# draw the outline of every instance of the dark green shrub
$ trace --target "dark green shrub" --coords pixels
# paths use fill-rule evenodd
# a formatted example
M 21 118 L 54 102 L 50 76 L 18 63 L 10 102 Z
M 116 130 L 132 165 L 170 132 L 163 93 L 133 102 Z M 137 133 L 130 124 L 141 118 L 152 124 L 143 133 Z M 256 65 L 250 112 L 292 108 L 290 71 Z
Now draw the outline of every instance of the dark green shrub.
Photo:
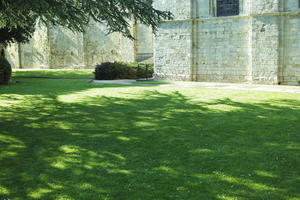
M 154 64 L 148 64 L 148 70 L 146 64 L 143 64 L 139 66 L 137 73 L 137 77 L 140 78 L 152 78 L 154 73 Z
M 5 57 L 1 56 L 0 57 L 0 84 L 8 84 L 11 77 L 12 71 L 11 66 Z
M 126 79 L 131 79 L 146 78 L 150 78 L 153 76 L 154 70 L 153 64 L 148 64 L 148 72 L 145 64 L 134 63 L 130 63 L 114 62 L 115 63 L 110 62 L 106 62 L 99 65 L 97 65 L 94 72 L 96 81 L 97 80 L 105 80 Z

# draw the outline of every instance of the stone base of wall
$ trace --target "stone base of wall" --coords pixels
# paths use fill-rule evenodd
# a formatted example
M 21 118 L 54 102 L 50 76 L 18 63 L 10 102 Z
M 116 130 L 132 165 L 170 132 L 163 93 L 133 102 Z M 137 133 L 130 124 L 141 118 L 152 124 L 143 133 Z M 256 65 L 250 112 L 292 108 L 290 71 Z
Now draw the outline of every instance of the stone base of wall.
M 200 75 L 199 77 L 198 75 L 196 80 L 202 82 L 224 82 L 239 83 L 248 82 L 247 78 L 244 76 L 225 75 L 205 75 L 207 76 Z
M 167 81 L 175 81 L 173 80 L 180 81 L 193 81 L 191 77 L 192 76 L 187 75 L 175 74 L 158 74 L 156 73 L 152 76 L 154 76 L 154 80 Z

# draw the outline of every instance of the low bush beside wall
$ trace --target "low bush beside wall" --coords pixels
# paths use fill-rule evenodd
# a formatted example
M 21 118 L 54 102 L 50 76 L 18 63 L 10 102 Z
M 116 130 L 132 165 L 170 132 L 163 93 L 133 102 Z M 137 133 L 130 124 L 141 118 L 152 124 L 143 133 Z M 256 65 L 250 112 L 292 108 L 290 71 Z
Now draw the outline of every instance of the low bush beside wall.
M 153 76 L 154 70 L 154 65 L 152 64 L 131 63 L 114 62 L 114 63 L 110 62 L 106 62 L 96 66 L 94 74 L 95 74 L 95 79 L 98 80 L 105 80 L 126 79 L 133 79 L 146 78 L 150 78 Z M 146 66 L 148 66 L 148 70 L 147 68 Z

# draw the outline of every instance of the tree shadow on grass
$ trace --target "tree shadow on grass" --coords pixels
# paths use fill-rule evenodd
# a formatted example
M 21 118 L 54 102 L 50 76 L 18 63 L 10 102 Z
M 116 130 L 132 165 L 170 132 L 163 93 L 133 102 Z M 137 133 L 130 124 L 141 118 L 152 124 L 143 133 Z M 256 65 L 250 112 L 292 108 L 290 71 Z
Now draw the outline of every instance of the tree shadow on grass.
M 252 200 L 253 199 L 275 200 L 295 199 L 299 198 L 300 178 L 300 139 L 299 132 L 300 100 L 279 100 L 250 104 L 238 102 L 225 98 L 207 102 L 193 101 L 179 92 L 166 93 L 150 90 L 139 94 L 134 98 L 127 98 L 103 96 L 88 97 L 81 102 L 64 102 L 58 99 L 57 94 L 67 94 L 72 91 L 58 92 L 51 95 L 47 93 L 47 99 L 31 96 L 19 107 L 11 106 L 0 110 L 0 199 L 99 199 L 150 199 L 189 199 L 207 199 L 211 200 L 236 199 Z
M 15 83 L 8 85 L 0 85 L 0 95 L 7 95 L 5 96 L 14 95 L 36 95 L 51 96 L 49 95 L 55 96 L 83 91 L 90 89 L 107 88 L 121 88 L 144 87 L 150 87 L 146 85 L 130 85 L 110 84 L 92 83 L 86 80 L 76 80 L 68 79 L 70 80 L 60 79 L 32 79 L 28 78 L 22 79 L 18 79 L 21 83 Z

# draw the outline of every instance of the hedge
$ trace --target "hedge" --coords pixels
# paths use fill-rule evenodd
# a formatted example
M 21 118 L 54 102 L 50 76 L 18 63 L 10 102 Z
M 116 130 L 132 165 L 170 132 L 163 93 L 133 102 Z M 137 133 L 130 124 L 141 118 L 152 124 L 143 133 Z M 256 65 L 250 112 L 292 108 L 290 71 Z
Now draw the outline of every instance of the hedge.
M 154 68 L 153 64 L 130 63 L 114 62 L 115 63 L 110 62 L 106 62 L 96 66 L 94 74 L 95 74 L 95 79 L 98 80 L 106 80 L 127 79 L 133 79 L 146 78 L 150 78 L 152 77 L 154 72 Z

